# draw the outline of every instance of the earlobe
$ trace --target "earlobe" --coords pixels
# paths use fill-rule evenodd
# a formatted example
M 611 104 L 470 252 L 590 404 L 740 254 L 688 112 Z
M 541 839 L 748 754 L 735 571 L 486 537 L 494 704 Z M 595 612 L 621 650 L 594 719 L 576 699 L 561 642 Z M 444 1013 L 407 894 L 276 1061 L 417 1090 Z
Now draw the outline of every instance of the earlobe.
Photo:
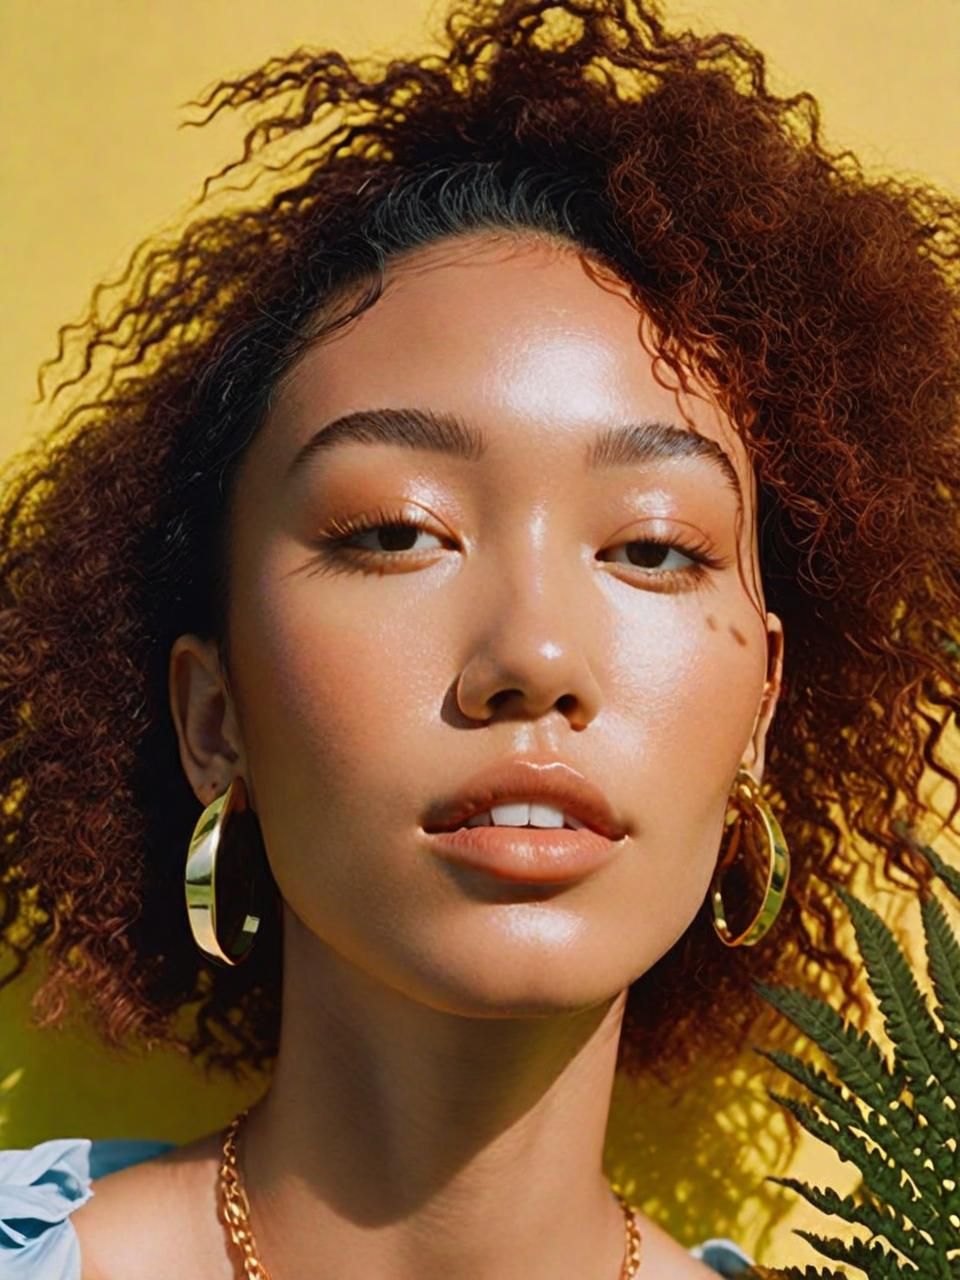
M 211 784 L 219 793 L 237 771 L 241 754 L 228 692 L 225 687 L 216 641 L 185 633 L 176 639 L 170 652 L 168 688 L 170 709 L 178 740 L 181 763 L 187 778 L 198 799 L 205 805 L 209 803 Z

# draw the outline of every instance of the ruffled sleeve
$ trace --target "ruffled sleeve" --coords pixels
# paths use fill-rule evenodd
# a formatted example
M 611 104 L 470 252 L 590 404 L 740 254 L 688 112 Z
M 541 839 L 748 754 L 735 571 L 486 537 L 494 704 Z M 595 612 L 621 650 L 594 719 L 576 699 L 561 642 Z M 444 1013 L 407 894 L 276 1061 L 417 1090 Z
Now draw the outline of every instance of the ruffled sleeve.
M 710 1238 L 690 1250 L 691 1255 L 699 1260 L 723 1277 L 738 1277 L 745 1274 L 756 1263 L 733 1241 L 726 1238 Z
M 81 1268 L 79 1241 L 69 1215 L 91 1198 L 90 1152 L 91 1140 L 86 1138 L 66 1138 L 45 1141 L 31 1148 L 0 1150 L 0 1275 L 5 1280 L 80 1280 Z
M 105 1139 L 70 1138 L 45 1141 L 29 1149 L 0 1150 L 0 1280 L 81 1280 L 82 1264 L 79 1242 L 70 1215 L 95 1194 L 92 1182 L 118 1170 L 148 1160 L 174 1147 L 174 1143 L 148 1139 Z

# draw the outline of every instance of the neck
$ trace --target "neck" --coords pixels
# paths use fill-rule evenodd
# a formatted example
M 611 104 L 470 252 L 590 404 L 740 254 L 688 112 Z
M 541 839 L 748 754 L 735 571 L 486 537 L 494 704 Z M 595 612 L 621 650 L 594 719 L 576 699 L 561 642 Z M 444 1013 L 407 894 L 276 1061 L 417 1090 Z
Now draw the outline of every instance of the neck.
M 239 1154 L 258 1250 L 273 1280 L 302 1275 L 371 1274 L 387 1280 L 492 1280 L 521 1273 L 530 1280 L 616 1280 L 623 1255 L 623 1216 L 602 1173 L 602 1157 L 623 1007 L 622 998 L 584 1012 L 477 1018 L 438 1010 L 377 982 L 330 951 L 291 917 L 285 932 L 283 1020 L 278 1058 L 269 1091 L 250 1113 L 240 1137 Z

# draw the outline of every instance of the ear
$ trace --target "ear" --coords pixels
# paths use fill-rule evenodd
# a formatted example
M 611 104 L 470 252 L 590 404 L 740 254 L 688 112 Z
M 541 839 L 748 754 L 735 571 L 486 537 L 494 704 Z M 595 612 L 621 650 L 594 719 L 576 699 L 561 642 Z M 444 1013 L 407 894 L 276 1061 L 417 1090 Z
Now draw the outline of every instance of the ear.
M 217 642 L 191 634 L 178 636 L 171 649 L 169 664 L 169 702 L 178 740 L 182 767 L 198 800 L 205 806 L 222 793 L 237 774 L 245 773 L 241 740 L 234 706 L 221 665 Z
M 766 616 L 767 636 L 767 671 L 761 699 L 755 719 L 747 752 L 742 760 L 758 782 L 762 780 L 767 732 L 772 721 L 782 687 L 783 671 L 784 635 L 782 623 L 778 616 L 768 612 Z

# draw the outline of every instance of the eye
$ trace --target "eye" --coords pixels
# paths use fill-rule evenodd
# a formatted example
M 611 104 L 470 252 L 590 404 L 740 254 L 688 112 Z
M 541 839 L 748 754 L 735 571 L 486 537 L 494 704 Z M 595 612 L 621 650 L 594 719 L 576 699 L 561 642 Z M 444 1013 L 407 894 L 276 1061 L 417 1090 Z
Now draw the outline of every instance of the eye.
M 351 537 L 349 545 L 355 550 L 370 551 L 374 554 L 384 553 L 429 550 L 433 548 L 415 545 L 421 534 L 437 539 L 425 526 L 404 521 L 399 522 L 379 523 L 358 531 Z M 360 544 L 358 538 L 370 536 L 374 545 L 365 547 Z
M 368 557 L 401 559 L 406 553 L 436 550 L 433 546 L 416 545 L 419 536 L 432 537 L 442 545 L 439 535 L 432 533 L 425 523 L 411 518 L 405 512 L 380 510 L 365 517 L 346 517 L 334 519 L 317 540 L 324 554 L 336 559 L 341 556 L 363 558 Z M 361 545 L 360 538 L 367 539 L 369 546 Z
M 633 539 L 617 545 L 612 551 L 626 553 L 626 560 L 616 559 L 612 561 L 634 570 L 637 580 L 650 584 L 655 590 L 674 591 L 694 589 L 706 582 L 711 571 L 723 568 L 725 562 L 711 554 L 707 547 L 691 545 L 667 538 L 648 537 L 640 539 Z
M 647 538 L 633 540 L 619 545 L 615 550 L 625 550 L 628 554 L 627 564 L 633 567 L 659 571 L 665 568 L 670 572 L 682 571 L 700 562 L 700 554 L 695 548 L 686 549 L 682 544 L 668 540 Z M 671 556 L 685 559 L 688 563 L 677 562 L 669 563 Z

